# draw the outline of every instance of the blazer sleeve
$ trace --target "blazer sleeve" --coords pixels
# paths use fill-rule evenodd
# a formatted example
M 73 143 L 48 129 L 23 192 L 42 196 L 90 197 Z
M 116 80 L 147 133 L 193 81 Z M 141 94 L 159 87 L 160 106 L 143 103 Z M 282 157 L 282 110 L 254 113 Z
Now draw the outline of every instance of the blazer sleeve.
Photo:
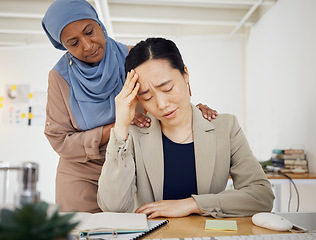
M 230 175 L 233 181 L 234 189 L 229 190 L 225 190 L 219 193 L 215 194 L 193 195 L 199 207 L 205 215 L 209 215 L 215 217 L 231 217 L 250 216 L 258 212 L 272 211 L 274 196 L 271 187 L 271 185 L 263 171 L 261 166 L 254 156 L 249 146 L 245 136 L 239 125 L 235 116 L 229 115 L 233 117 L 228 128 L 230 132 L 228 144 L 230 144 Z
M 81 131 L 77 129 L 74 122 L 71 117 L 72 115 L 68 102 L 69 102 L 69 95 L 68 83 L 53 69 L 49 74 L 49 79 L 46 112 L 46 121 L 44 133 L 51 145 L 58 155 L 69 160 L 85 162 L 91 159 L 104 159 L 104 152 L 105 146 L 100 146 L 102 135 L 102 127 L 98 127 L 87 131 Z
M 134 197 L 137 190 L 136 185 L 136 176 L 133 146 L 134 145 L 130 134 L 125 142 L 116 138 L 112 127 L 110 139 L 106 151 L 106 160 L 103 166 L 99 180 L 97 198 L 99 207 L 104 211 L 119 212 L 133 212 L 134 208 Z

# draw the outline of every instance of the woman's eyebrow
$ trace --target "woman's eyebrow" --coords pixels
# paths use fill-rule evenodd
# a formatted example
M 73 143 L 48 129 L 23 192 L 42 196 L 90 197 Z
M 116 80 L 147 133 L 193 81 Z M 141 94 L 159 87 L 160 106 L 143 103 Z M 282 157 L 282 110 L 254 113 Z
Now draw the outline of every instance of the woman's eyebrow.
M 167 80 L 158 85 L 155 85 L 155 88 L 159 88 L 166 85 L 167 84 L 173 80 Z
M 87 24 L 82 31 L 82 32 L 86 32 L 84 31 L 86 30 L 88 26 L 93 25 L 91 24 Z M 67 44 L 70 44 L 68 42 L 73 40 L 77 38 L 76 37 L 72 37 L 74 38 L 71 38 L 67 40 Z
M 82 31 L 83 33 L 87 28 L 88 27 L 93 24 L 90 23 L 86 25 Z
M 161 83 L 161 84 L 153 86 L 156 88 L 159 88 L 166 85 L 173 80 L 167 80 Z M 149 89 L 146 90 L 138 93 L 138 97 L 139 96 L 143 95 L 149 92 L 151 90 Z

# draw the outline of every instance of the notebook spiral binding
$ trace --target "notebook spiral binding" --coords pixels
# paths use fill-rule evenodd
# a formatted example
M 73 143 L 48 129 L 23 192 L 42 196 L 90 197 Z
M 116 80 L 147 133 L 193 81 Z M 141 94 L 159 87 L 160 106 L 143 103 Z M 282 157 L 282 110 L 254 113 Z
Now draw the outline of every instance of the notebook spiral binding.
M 149 230 L 149 231 L 141 233 L 141 234 L 136 237 L 135 237 L 130 240 L 137 240 L 147 235 L 160 228 L 170 222 L 168 221 L 170 220 L 164 220 L 163 222 L 150 229 Z

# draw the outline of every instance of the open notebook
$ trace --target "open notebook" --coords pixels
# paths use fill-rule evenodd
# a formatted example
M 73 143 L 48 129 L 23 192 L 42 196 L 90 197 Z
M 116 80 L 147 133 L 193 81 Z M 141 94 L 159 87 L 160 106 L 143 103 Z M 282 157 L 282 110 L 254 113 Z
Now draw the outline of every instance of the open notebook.
M 168 220 L 148 220 L 149 229 L 148 231 L 132 233 L 118 233 L 117 235 L 107 234 L 94 234 L 90 235 L 89 239 L 91 240 L 96 239 L 104 239 L 123 240 L 137 240 L 144 237 L 149 234 L 163 226 L 169 222 Z M 81 236 L 80 240 L 86 240 L 86 236 L 82 237 Z
M 88 235 L 90 236 L 99 235 L 104 235 L 108 236 L 114 234 L 118 234 L 117 238 L 121 236 L 128 237 L 128 234 L 135 234 L 129 238 L 123 238 L 126 239 L 134 239 L 138 236 L 142 236 L 147 234 L 157 228 L 167 223 L 167 220 L 163 221 L 153 220 L 148 221 L 146 214 L 126 213 L 102 212 L 93 214 L 89 213 L 79 212 L 73 217 L 72 221 L 76 222 L 80 222 L 78 225 L 71 233 L 74 236 L 84 237 Z

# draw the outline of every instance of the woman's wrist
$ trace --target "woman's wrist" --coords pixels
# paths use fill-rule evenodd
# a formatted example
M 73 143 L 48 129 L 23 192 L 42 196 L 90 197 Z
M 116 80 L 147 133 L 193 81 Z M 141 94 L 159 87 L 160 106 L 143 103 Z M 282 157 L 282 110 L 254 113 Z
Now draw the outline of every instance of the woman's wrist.
M 203 213 L 199 208 L 197 203 L 193 197 L 189 197 L 191 198 L 187 198 L 190 204 L 188 205 L 190 205 L 191 213 L 203 214 L 201 213 Z
M 121 127 L 116 124 L 114 128 L 114 133 L 116 138 L 122 140 L 126 141 L 128 136 L 129 129 L 129 125 L 128 127 L 124 126 Z
M 111 127 L 112 129 L 115 125 L 115 123 L 111 123 L 113 124 L 110 124 L 103 126 L 102 131 L 102 135 L 101 139 L 100 146 L 102 146 L 107 143 L 108 143 L 110 137 L 110 133 Z

